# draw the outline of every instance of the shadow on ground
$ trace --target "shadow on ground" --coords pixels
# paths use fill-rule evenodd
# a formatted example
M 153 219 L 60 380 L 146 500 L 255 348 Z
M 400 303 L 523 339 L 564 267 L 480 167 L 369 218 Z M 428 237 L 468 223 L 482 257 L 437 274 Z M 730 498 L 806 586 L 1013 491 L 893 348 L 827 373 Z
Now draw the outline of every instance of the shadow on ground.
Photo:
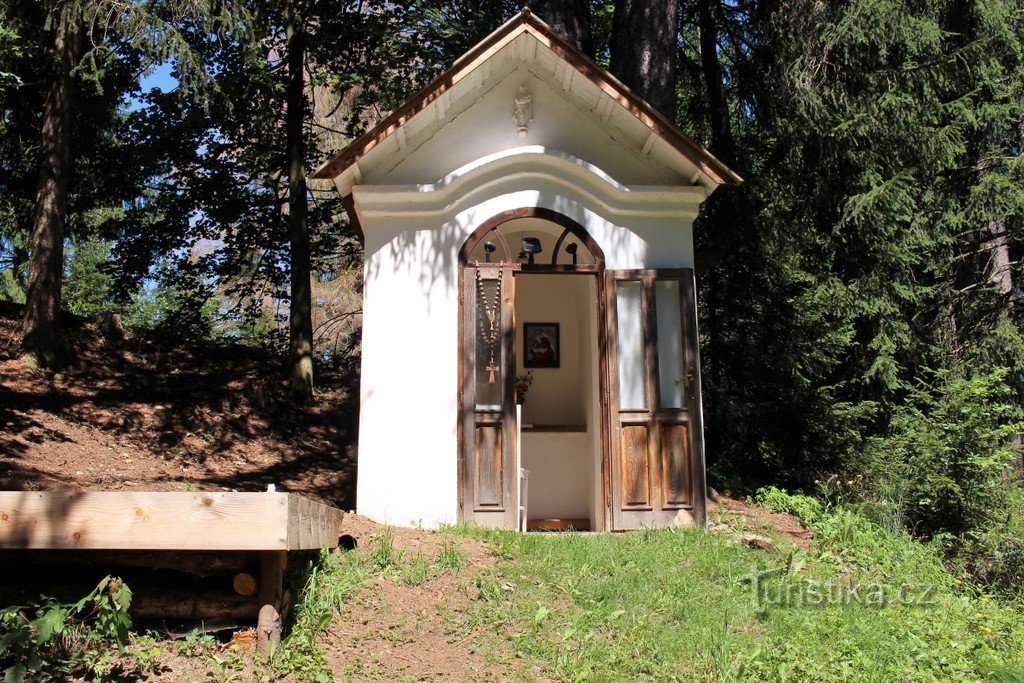
M 76 357 L 74 364 L 58 375 L 35 371 L 20 360 L 18 341 L 21 307 L 0 303 L 0 489 L 35 489 L 262 490 L 269 486 L 316 496 L 347 510 L 355 507 L 355 454 L 358 390 L 357 372 L 343 368 L 321 370 L 314 405 L 295 407 L 284 388 L 281 359 L 262 349 L 243 346 L 180 346 L 165 340 L 131 335 L 81 319 L 67 319 L 67 333 Z

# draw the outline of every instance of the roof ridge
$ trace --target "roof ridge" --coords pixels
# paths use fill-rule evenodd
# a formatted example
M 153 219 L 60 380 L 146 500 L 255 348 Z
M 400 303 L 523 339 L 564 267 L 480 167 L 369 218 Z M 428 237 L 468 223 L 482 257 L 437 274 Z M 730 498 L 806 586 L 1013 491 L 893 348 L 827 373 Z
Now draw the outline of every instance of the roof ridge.
M 369 130 L 357 138 L 338 154 L 315 170 L 309 177 L 319 179 L 333 179 L 353 165 L 365 154 L 391 135 L 476 68 L 494 53 L 516 38 L 520 32 L 529 33 L 577 71 L 594 82 L 608 95 L 670 144 L 716 184 L 738 185 L 744 180 L 707 150 L 690 139 L 674 124 L 614 76 L 568 42 L 528 8 L 524 8 L 457 59 L 452 65 Z

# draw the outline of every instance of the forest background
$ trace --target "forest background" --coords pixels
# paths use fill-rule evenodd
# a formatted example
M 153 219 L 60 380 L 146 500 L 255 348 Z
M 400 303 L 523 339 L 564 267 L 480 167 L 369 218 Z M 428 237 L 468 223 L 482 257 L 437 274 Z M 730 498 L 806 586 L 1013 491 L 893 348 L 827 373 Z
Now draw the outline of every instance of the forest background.
M 531 9 L 747 179 L 743 186 L 714 194 L 696 223 L 707 447 L 713 485 L 740 491 L 767 484 L 855 502 L 871 515 L 943 545 L 950 560 L 982 583 L 1013 591 L 1024 585 L 1024 528 L 1021 487 L 1024 390 L 1024 170 L 1020 155 L 1024 129 L 1024 15 L 1015 0 L 665 0 L 545 0 Z M 27 361 L 50 371 L 75 360 L 62 334 L 62 314 L 116 320 L 126 328 L 179 340 L 251 344 L 275 350 L 297 406 L 311 400 L 319 368 L 358 368 L 362 247 L 332 187 L 305 180 L 305 174 L 379 120 L 520 8 L 508 2 L 261 0 L 0 0 L 0 298 L 25 305 L 24 346 Z

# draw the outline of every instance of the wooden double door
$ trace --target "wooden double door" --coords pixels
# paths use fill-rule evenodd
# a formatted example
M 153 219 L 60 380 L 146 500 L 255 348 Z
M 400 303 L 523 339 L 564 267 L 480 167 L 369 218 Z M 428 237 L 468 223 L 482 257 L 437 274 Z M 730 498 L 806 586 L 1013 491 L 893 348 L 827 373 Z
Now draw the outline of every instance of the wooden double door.
M 705 523 L 705 486 L 694 278 L 692 269 L 655 269 L 651 270 L 610 270 L 597 273 L 598 338 L 601 415 L 600 464 L 603 520 L 592 520 L 592 527 L 613 530 L 662 527 L 690 519 L 701 525 Z M 519 522 L 519 473 L 514 378 L 515 371 L 514 314 L 516 264 L 478 264 L 464 267 L 460 297 L 461 313 L 459 416 L 459 520 L 494 528 L 516 529 Z

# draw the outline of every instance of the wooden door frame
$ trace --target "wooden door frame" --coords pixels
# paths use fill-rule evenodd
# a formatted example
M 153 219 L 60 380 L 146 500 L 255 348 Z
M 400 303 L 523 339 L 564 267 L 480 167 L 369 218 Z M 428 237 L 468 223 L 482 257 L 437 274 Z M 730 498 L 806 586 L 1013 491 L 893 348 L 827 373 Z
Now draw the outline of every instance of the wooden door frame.
M 463 440 L 465 433 L 464 419 L 465 409 L 464 383 L 468 373 L 465 334 L 465 274 L 467 267 L 474 265 L 469 259 L 469 255 L 484 237 L 493 231 L 499 241 L 505 257 L 512 258 L 511 248 L 498 228 L 509 221 L 525 218 L 536 218 L 559 225 L 582 242 L 594 256 L 595 264 L 570 265 L 505 263 L 514 273 L 595 275 L 596 279 L 595 287 L 597 320 L 599 400 L 601 456 L 601 494 L 602 528 L 607 531 L 611 529 L 610 442 L 608 409 L 609 405 L 609 373 L 607 353 L 608 344 L 606 327 L 605 260 L 603 250 L 581 224 L 562 213 L 542 207 L 525 207 L 499 213 L 483 222 L 467 239 L 460 250 L 458 261 L 458 335 L 457 458 L 457 518 L 460 523 L 468 521 L 464 505 L 467 467 Z M 515 343 L 508 362 L 515 367 Z M 513 336 L 516 322 L 513 316 Z M 557 248 L 552 258 L 557 258 Z M 563 236 L 555 247 L 562 243 Z

